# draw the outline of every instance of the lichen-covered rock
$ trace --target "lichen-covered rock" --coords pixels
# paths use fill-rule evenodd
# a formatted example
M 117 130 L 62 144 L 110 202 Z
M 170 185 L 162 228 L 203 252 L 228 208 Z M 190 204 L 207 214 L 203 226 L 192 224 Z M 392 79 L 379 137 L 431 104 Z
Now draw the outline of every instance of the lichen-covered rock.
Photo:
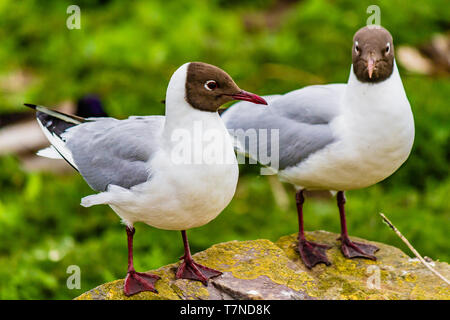
M 381 250 L 376 254 L 378 261 L 363 259 L 345 259 L 339 249 L 338 235 L 323 231 L 306 233 L 308 239 L 334 246 L 326 252 L 332 264 L 331 266 L 319 265 L 310 270 L 302 263 L 296 250 L 296 234 L 280 238 L 275 244 L 267 240 L 235 241 L 218 244 L 193 256 L 197 262 L 223 272 L 221 276 L 211 279 L 207 288 L 199 282 L 175 278 L 175 273 L 178 263 L 165 266 L 151 272 L 160 275 L 161 279 L 155 285 L 159 293 L 143 292 L 127 298 L 123 293 L 123 279 L 104 284 L 81 295 L 76 299 L 243 299 L 450 299 L 450 288 L 432 273 L 416 259 L 412 259 L 397 248 L 380 243 L 375 243 Z M 450 274 L 450 266 L 443 262 L 431 262 L 438 271 L 448 278 Z M 360 241 L 368 241 L 355 238 Z

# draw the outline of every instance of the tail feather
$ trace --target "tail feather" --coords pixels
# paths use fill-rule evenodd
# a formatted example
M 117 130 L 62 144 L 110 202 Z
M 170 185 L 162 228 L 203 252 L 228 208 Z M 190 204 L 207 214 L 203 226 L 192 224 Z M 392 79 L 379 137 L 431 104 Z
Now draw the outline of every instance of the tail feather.
M 76 124 L 80 124 L 87 121 L 85 118 L 74 115 L 71 115 L 67 114 L 54 110 L 49 109 L 45 107 L 38 105 L 31 104 L 25 103 L 24 105 L 35 110 L 37 111 L 35 112 L 40 112 L 59 119 L 69 123 Z
M 39 150 L 36 154 L 39 156 L 44 157 L 52 159 L 63 159 L 56 149 L 52 146 L 46 148 Z
M 90 195 L 82 198 L 81 201 L 81 206 L 86 207 L 90 207 L 96 205 L 105 204 L 109 204 L 111 200 L 111 195 L 107 192 L 101 192 L 101 193 Z
M 37 121 L 43 132 L 51 144 L 53 149 L 52 151 L 45 149 L 42 151 L 38 152 L 38 155 L 53 158 L 58 158 L 53 151 L 55 151 L 75 169 L 78 170 L 78 169 L 73 159 L 71 151 L 66 147 L 64 138 L 62 136 L 67 129 L 87 121 L 86 119 L 49 109 L 45 107 L 32 104 L 24 104 L 26 106 L 36 110 Z

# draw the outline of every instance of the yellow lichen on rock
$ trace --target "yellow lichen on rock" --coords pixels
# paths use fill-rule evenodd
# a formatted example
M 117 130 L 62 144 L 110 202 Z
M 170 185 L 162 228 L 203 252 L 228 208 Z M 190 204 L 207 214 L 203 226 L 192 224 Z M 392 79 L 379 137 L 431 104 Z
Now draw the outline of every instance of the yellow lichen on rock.
M 306 237 L 317 242 L 329 244 L 333 247 L 326 252 L 333 265 L 327 266 L 320 264 L 309 271 L 298 256 L 296 234 L 282 237 L 275 243 L 268 240 L 234 241 L 217 244 L 206 250 L 194 255 L 194 259 L 199 263 L 223 272 L 223 275 L 210 280 L 207 287 L 199 282 L 182 279 L 175 280 L 175 272 L 179 263 L 168 265 L 150 272 L 160 275 L 161 279 L 155 285 L 159 293 L 143 292 L 127 298 L 123 293 L 123 280 L 117 280 L 97 287 L 81 295 L 77 299 L 201 299 L 369 299 L 450 299 L 450 288 L 423 266 L 397 248 L 380 243 L 374 243 L 381 249 L 377 254 L 377 261 L 362 259 L 345 259 L 339 249 L 338 235 L 324 231 L 309 232 Z M 450 265 L 442 262 L 434 262 L 436 269 L 446 276 L 450 277 Z M 362 239 L 354 239 L 358 241 L 371 243 Z

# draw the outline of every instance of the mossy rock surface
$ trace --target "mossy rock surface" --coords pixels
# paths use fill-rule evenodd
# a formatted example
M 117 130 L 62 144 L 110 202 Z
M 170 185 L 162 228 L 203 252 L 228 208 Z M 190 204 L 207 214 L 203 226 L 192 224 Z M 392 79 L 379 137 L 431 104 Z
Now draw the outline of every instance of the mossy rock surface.
M 76 299 L 113 299 L 134 300 L 147 299 L 151 300 L 164 299 L 341 299 L 450 299 L 450 287 L 440 280 L 416 259 L 411 258 L 397 248 L 387 245 L 356 238 L 354 240 L 377 245 L 381 249 L 376 253 L 377 261 L 357 258 L 353 259 L 345 259 L 339 249 L 338 235 L 323 231 L 307 232 L 307 239 L 331 245 L 333 247 L 326 252 L 333 265 L 327 266 L 320 264 L 310 270 L 302 263 L 296 250 L 297 234 L 282 237 L 275 243 L 268 240 L 232 241 L 214 245 L 210 248 L 194 255 L 194 259 L 199 263 L 223 272 L 223 275 L 210 280 L 209 285 L 205 286 L 199 282 L 175 278 L 175 271 L 179 263 L 169 265 L 148 272 L 160 275 L 161 279 L 155 284 L 159 294 L 144 292 L 128 297 L 123 294 L 123 279 L 101 285 L 81 295 Z M 450 279 L 450 267 L 448 263 L 431 261 L 434 268 L 446 277 Z

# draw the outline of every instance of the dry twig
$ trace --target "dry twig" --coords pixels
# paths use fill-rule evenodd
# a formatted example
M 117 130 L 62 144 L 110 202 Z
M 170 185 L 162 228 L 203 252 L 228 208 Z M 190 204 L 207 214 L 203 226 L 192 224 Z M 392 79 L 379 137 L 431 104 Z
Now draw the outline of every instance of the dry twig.
M 448 285 L 450 285 L 450 281 L 438 272 L 427 262 L 422 257 L 417 251 L 401 233 L 392 223 L 383 213 L 379 213 L 384 221 L 400 238 L 408 247 L 423 264 L 431 271 Z

